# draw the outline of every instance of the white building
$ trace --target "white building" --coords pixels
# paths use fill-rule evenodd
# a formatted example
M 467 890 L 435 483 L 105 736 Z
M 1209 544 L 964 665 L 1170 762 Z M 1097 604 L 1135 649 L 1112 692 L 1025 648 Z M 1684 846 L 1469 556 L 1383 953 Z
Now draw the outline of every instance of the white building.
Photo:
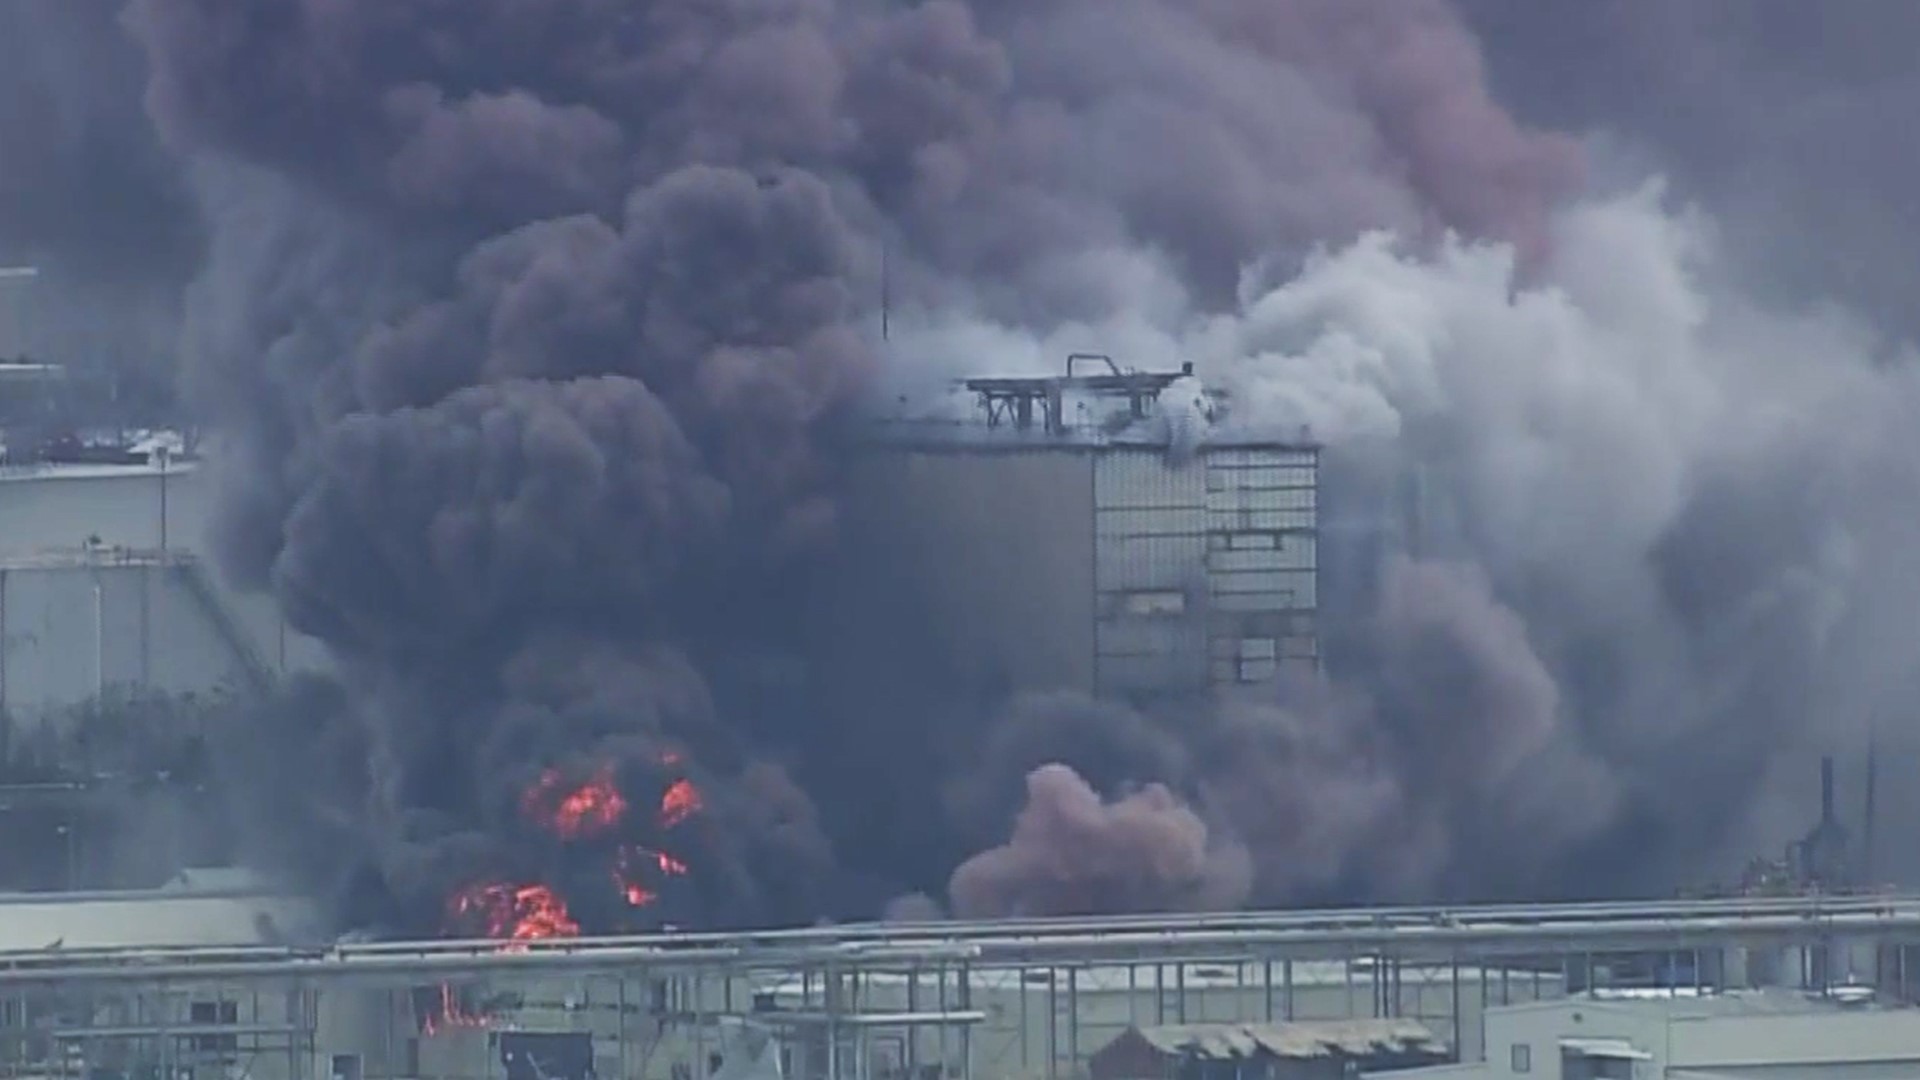
M 1670 1080 L 1890 1080 L 1920 1077 L 1920 1009 L 1880 1007 L 1865 989 L 1822 997 L 1779 990 L 1697 996 L 1572 998 L 1488 1009 L 1484 1019 L 1485 1061 L 1384 1074 L 1400 1080 L 1478 1080 L 1482 1078 Z

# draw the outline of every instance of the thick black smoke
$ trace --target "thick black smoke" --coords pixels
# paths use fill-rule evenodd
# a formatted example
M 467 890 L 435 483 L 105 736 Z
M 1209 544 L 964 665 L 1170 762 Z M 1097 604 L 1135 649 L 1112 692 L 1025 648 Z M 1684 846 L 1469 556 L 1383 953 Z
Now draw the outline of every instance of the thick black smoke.
M 420 928 L 454 888 L 489 877 L 568 879 L 587 859 L 557 863 L 517 800 L 550 767 L 576 783 L 610 760 L 635 804 L 685 771 L 711 804 L 687 850 L 709 919 L 798 918 L 826 910 L 847 870 L 876 871 L 859 852 L 882 821 L 838 809 L 934 796 L 956 851 L 990 840 L 966 806 L 971 770 L 898 768 L 865 736 L 884 720 L 823 714 L 791 669 L 807 576 L 834 538 L 833 459 L 820 449 L 875 365 L 870 329 L 884 249 L 902 297 L 1036 325 L 1118 303 L 1104 253 L 1157 249 L 1209 307 L 1231 305 L 1242 265 L 1386 226 L 1433 241 L 1446 226 L 1509 242 L 1543 260 L 1550 209 L 1579 171 L 1569 142 L 1520 130 L 1481 92 L 1474 44 L 1438 3 L 1367 13 L 1343 4 L 845 3 L 338 3 L 321 8 L 205 0 L 135 0 L 130 21 L 153 66 L 146 103 L 169 144 L 199 160 L 216 232 L 189 326 L 202 389 L 222 403 L 240 445 L 222 545 L 241 580 L 272 587 L 296 625 L 333 648 L 350 692 L 308 738 L 364 750 L 368 768 L 333 785 L 334 821 L 357 835 L 393 918 Z M 890 720 L 905 737 L 928 727 L 936 701 Z M 1222 902 L 1237 893 L 1204 887 L 1182 902 Z
M 38 268 L 36 281 L 0 280 L 0 358 L 32 351 L 36 358 L 68 364 L 81 374 L 117 374 L 122 403 L 148 405 L 167 398 L 181 294 L 201 252 L 202 229 L 190 188 L 178 164 L 163 149 L 139 104 L 145 65 L 140 49 L 120 30 L 117 4 L 92 0 L 20 0 L 0 6 L 0 266 Z
M 1399 896 L 1519 894 L 1653 887 L 1744 832 L 1784 748 L 1908 698 L 1890 682 L 1915 659 L 1887 638 L 1919 589 L 1897 502 L 1913 494 L 1901 408 L 1915 393 L 1845 326 L 1757 313 L 1729 295 L 1701 234 L 1650 196 L 1578 204 L 1584 159 L 1575 141 L 1518 124 L 1485 90 L 1476 27 L 1496 42 L 1495 77 L 1516 86 L 1568 59 L 1552 35 L 1591 21 L 1628 41 L 1682 42 L 1644 88 L 1705 70 L 1701 125 L 1755 154 L 1779 130 L 1770 118 L 1726 126 L 1749 85 L 1778 102 L 1825 78 L 1820 64 L 1778 72 L 1767 13 L 1703 68 L 1706 27 L 1645 34 L 1642 14 L 1456 12 L 1440 0 L 1358 5 L 1341 0 L 839 0 L 335 0 L 129 0 L 127 24 L 147 58 L 146 113 L 186 167 L 211 232 L 183 321 L 189 380 L 229 438 L 221 555 L 241 583 L 266 589 L 339 660 L 338 686 L 302 687 L 254 733 L 259 758 L 315 765 L 253 777 L 273 842 L 342 898 L 347 919 L 438 931 L 449 895 L 478 882 L 544 880 L 588 923 L 791 920 L 857 910 L 917 887 L 978 913 Z M 804 662 L 838 631 L 809 621 L 809 598 L 839 541 L 836 436 L 872 379 L 1015 367 L 1087 346 L 1154 367 L 1191 356 L 1240 396 L 1239 416 L 1319 432 L 1361 474 L 1425 467 L 1421 558 L 1387 560 L 1337 678 L 1286 700 L 1195 702 L 1145 716 L 1060 696 L 1006 700 L 945 648 L 913 581 L 872 599 L 904 632 L 863 647 L 878 706 L 850 711 Z M 591 783 L 606 767 L 633 811 L 613 835 L 563 841 L 526 811 L 530 788 Z M 628 911 L 608 875 L 636 846 L 670 850 L 694 872 L 648 876 L 662 902 Z M 103 143 L 141 166 L 106 170 L 156 200 L 180 189 L 140 137 Z M 1566 105 L 1539 115 L 1585 127 L 1632 120 L 1612 81 Z M 670 826 L 654 811 L 682 779 L 704 795 L 700 815 Z M 1845 154 L 1820 152 L 1727 175 L 1799 176 Z M 883 275 L 891 302 L 920 320 L 876 342 Z M 192 246 L 183 227 L 137 245 L 163 265 Z M 51 40 L 67 16 L 29 5 L 31 41 Z M 1 237 L 61 218 L 0 212 Z M 98 114 L 118 118 L 131 102 L 102 82 Z M 1690 146 L 1643 112 L 1653 145 Z M 1799 124 L 1854 146 L 1851 126 Z M 1722 190 L 1696 161 L 1690 191 Z M 1767 281 L 1790 289 L 1834 270 Z

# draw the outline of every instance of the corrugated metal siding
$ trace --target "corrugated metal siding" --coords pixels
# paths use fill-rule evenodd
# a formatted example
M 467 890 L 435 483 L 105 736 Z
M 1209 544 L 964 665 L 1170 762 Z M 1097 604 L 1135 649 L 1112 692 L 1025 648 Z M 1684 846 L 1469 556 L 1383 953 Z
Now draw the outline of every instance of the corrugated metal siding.
M 1203 688 L 1207 678 L 1206 627 L 1204 610 L 1206 545 L 1205 468 L 1197 462 L 1175 464 L 1160 449 L 1129 448 L 1101 451 L 1094 464 L 1094 522 L 1096 681 L 1100 693 L 1168 692 Z
M 1212 681 L 1220 685 L 1270 682 L 1289 669 L 1313 670 L 1318 667 L 1317 606 L 1317 453 L 1310 449 L 1275 447 L 1217 449 L 1206 456 L 1207 590 Z

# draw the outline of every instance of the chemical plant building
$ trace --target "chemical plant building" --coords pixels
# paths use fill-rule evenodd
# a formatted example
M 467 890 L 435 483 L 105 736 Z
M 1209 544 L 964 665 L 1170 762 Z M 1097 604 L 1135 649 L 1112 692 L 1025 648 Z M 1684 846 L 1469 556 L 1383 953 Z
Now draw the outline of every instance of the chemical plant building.
M 962 384 L 973 410 L 944 420 L 904 420 L 876 426 L 854 464 L 842 513 L 854 572 L 842 589 L 836 625 L 875 617 L 856 608 L 869 597 L 891 597 L 905 581 L 932 592 L 917 598 L 936 617 L 952 660 L 986 695 L 1021 690 L 1076 690 L 1137 703 L 1222 689 L 1272 687 L 1288 669 L 1313 670 L 1319 663 L 1316 580 L 1318 451 L 1300 431 L 1285 440 L 1242 434 L 1220 421 L 1227 402 L 1203 392 L 1189 370 L 1166 373 L 1125 371 L 1105 356 L 1074 356 L 1063 376 L 972 379 Z

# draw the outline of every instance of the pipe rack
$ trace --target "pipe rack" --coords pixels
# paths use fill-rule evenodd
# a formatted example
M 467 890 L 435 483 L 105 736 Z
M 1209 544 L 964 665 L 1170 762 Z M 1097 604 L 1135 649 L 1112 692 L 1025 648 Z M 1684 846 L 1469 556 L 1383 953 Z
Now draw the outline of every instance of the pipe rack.
M 0 984 L 280 979 L 328 981 L 501 973 L 590 973 L 644 969 L 662 974 L 715 970 L 894 969 L 960 963 L 984 967 L 1193 961 L 1238 957 L 1281 960 L 1342 959 L 1366 954 L 1429 962 L 1465 956 L 1514 956 L 1562 951 L 1652 950 L 1740 944 L 1813 942 L 1841 935 L 1894 944 L 1920 944 L 1920 896 L 1778 898 L 1643 903 L 1400 908 L 938 923 L 885 924 L 729 933 L 694 933 L 516 942 L 510 950 L 493 941 L 426 941 L 298 947 L 60 950 L 0 953 Z

